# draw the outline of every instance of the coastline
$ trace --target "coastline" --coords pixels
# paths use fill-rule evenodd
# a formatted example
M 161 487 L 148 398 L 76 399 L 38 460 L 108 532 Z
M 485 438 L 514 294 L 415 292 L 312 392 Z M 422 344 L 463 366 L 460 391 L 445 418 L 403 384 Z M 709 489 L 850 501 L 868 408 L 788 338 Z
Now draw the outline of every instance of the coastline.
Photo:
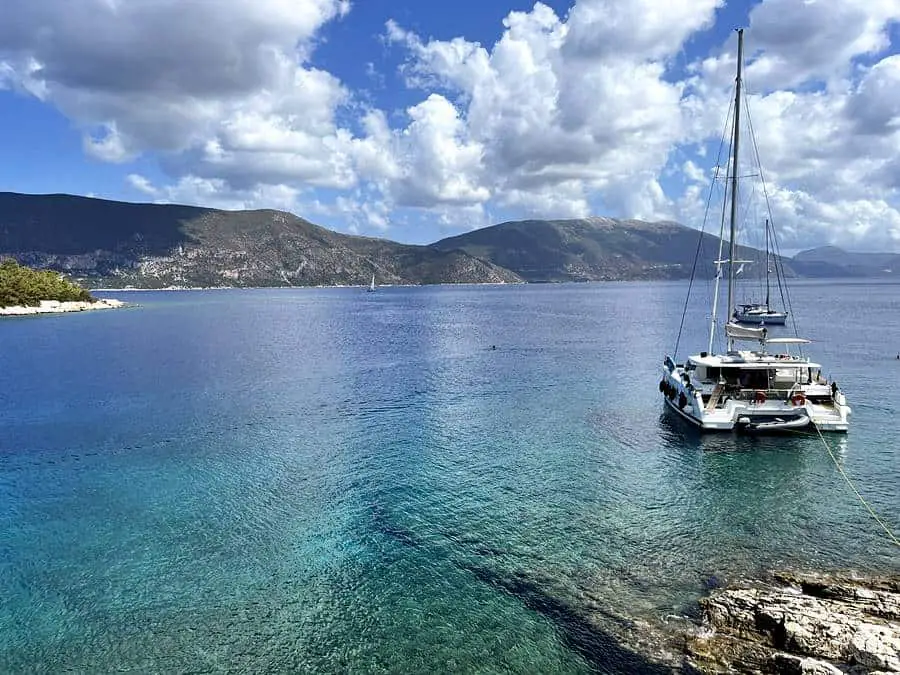
M 775 571 L 770 579 L 743 583 L 716 590 L 699 602 L 703 621 L 685 636 L 685 656 L 694 669 L 706 673 L 757 672 L 820 675 L 850 673 L 857 675 L 900 672 L 900 577 Z
M 329 284 L 324 285 L 270 286 L 213 286 L 205 287 L 173 286 L 157 288 L 130 287 L 90 288 L 90 292 L 168 292 L 191 291 L 266 290 L 293 290 L 316 289 L 355 289 L 368 290 L 368 284 Z M 523 286 L 529 282 L 447 282 L 445 283 L 423 284 L 377 284 L 375 289 L 388 288 L 410 288 L 479 286 Z
M 126 306 L 125 302 L 114 299 L 100 298 L 93 302 L 79 301 L 70 301 L 42 300 L 39 306 L 18 306 L 0 307 L 0 316 L 26 316 L 44 314 L 53 314 L 77 312 L 106 309 L 114 309 Z

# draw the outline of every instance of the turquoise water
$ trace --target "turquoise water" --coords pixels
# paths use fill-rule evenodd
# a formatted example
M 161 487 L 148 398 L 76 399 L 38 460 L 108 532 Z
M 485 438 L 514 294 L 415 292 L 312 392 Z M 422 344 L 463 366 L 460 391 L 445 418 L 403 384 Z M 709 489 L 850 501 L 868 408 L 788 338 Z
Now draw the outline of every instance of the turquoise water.
M 673 347 L 686 285 L 639 283 L 512 287 L 385 288 L 369 295 L 356 288 L 108 294 L 141 304 L 137 309 L 0 321 L 0 671 L 325 672 L 650 672 L 655 666 L 634 652 L 635 620 L 659 625 L 666 615 L 688 612 L 713 578 L 726 580 L 776 567 L 900 571 L 897 555 L 841 480 L 818 438 L 699 437 L 665 414 L 656 388 L 662 356 Z M 796 284 L 793 305 L 819 359 L 844 388 L 854 408 L 852 432 L 828 440 L 875 510 L 900 527 L 900 419 L 897 415 L 900 337 L 897 284 Z M 699 305 L 690 310 L 686 346 L 702 345 L 704 313 Z

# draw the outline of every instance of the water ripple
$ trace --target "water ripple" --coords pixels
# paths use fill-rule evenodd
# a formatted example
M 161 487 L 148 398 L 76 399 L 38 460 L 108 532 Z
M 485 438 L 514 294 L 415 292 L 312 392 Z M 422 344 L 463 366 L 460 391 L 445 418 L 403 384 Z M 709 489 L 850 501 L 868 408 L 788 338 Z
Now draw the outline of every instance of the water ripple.
M 5 323 L 0 406 L 0 669 L 4 672 L 99 672 L 121 668 L 145 672 L 657 672 L 640 626 L 691 613 L 710 585 L 775 566 L 897 570 L 897 558 L 875 532 L 815 438 L 772 439 L 698 435 L 663 413 L 655 387 L 659 363 L 684 288 L 676 284 L 617 284 L 507 288 L 386 289 L 377 295 L 330 289 L 141 295 L 143 310 L 79 320 Z M 817 324 L 821 360 L 835 364 L 855 409 L 855 428 L 833 447 L 872 505 L 893 522 L 900 522 L 900 462 L 892 444 L 900 429 L 874 355 L 888 346 L 860 342 L 843 354 L 828 353 L 838 336 Z M 877 326 L 865 336 L 868 342 L 897 333 L 889 312 L 880 311 L 891 296 L 874 285 L 862 299 Z M 813 285 L 796 298 L 802 306 L 822 291 Z

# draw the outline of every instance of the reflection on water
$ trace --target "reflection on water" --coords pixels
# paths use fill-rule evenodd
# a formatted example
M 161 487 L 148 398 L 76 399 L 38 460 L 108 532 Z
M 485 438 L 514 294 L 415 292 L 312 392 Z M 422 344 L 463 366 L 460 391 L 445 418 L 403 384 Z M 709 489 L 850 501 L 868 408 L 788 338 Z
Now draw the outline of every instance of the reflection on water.
M 658 419 L 661 440 L 665 446 L 676 450 L 683 449 L 701 450 L 705 452 L 755 452 L 771 450 L 780 452 L 795 453 L 809 447 L 811 438 L 819 445 L 821 441 L 816 431 L 797 431 L 779 434 L 754 434 L 702 432 L 694 426 L 681 419 L 665 407 Z M 835 439 L 846 446 L 846 436 L 835 437 Z M 831 447 L 839 447 L 838 443 L 831 442 Z
M 680 317 L 684 287 L 677 284 L 613 284 L 495 288 L 384 288 L 374 295 L 350 289 L 141 294 L 142 310 L 3 324 L 0 457 L 0 671 L 217 670 L 359 672 L 406 671 L 633 672 L 653 666 L 618 641 L 643 621 L 688 612 L 711 584 L 781 566 L 897 570 L 897 559 L 841 479 L 817 436 L 702 434 L 664 411 L 656 386 L 660 362 Z M 854 407 L 854 427 L 848 435 L 826 439 L 872 505 L 890 521 L 900 523 L 900 462 L 893 447 L 900 423 L 887 409 L 876 340 L 900 328 L 881 306 L 891 298 L 877 287 L 843 300 L 832 292 L 829 308 L 860 302 L 877 326 L 840 354 L 826 322 L 815 325 L 817 358 L 833 365 Z M 819 295 L 821 288 L 800 288 L 797 305 Z M 687 331 L 684 345 L 703 339 Z

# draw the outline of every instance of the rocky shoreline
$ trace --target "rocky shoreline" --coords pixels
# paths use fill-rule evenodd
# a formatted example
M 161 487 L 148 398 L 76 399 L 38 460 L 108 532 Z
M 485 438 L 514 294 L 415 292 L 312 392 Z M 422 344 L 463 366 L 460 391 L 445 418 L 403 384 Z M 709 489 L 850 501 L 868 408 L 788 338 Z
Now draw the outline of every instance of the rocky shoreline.
M 114 299 L 98 299 L 92 302 L 80 301 L 70 301 L 42 300 L 39 306 L 18 306 L 0 307 L 0 316 L 19 316 L 76 312 L 105 309 L 112 309 L 124 307 L 127 303 Z
M 700 601 L 702 620 L 698 629 L 685 636 L 683 672 L 720 673 L 772 673 L 788 675 L 883 675 L 900 672 L 900 577 L 881 578 L 776 572 L 770 583 L 747 584 L 737 587 L 716 590 Z

